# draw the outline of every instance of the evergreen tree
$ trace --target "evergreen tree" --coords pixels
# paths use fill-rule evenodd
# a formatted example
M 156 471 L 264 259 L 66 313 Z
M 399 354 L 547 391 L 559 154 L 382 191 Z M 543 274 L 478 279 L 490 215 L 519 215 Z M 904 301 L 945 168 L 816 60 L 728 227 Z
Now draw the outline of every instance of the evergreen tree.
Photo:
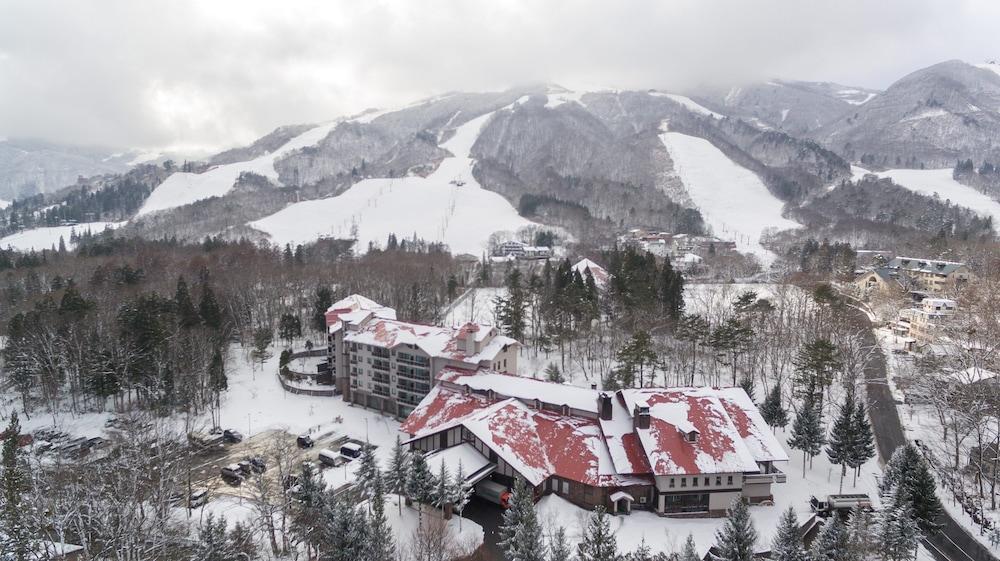
M 322 527 L 322 540 L 320 550 L 320 557 L 327 561 L 357 561 L 364 558 L 366 552 L 368 535 L 367 518 L 361 513 L 345 498 L 334 496 L 328 492 L 329 498 L 325 501 Z
M 758 534 L 753 524 L 748 507 L 741 499 L 737 498 L 731 504 L 728 517 L 724 525 L 716 534 L 716 549 L 718 553 L 712 556 L 714 561 L 752 561 L 755 546 L 758 538 Z
M 430 472 L 425 458 L 423 454 L 418 451 L 410 455 L 410 466 L 407 474 L 406 487 L 406 493 L 407 497 L 418 503 L 419 523 L 422 528 L 422 519 L 423 505 L 429 503 L 433 500 L 434 486 L 434 477 Z
M 528 293 L 522 285 L 520 271 L 515 267 L 507 276 L 505 285 L 507 289 L 507 296 L 497 296 L 494 301 L 495 314 L 506 335 L 518 340 L 524 340 L 527 321 Z
M 784 428 L 788 423 L 788 415 L 781 402 L 781 390 L 780 383 L 776 383 L 772 390 L 770 391 L 761 405 L 760 412 L 765 422 L 774 429 L 778 427 Z
M 452 489 L 451 480 L 444 461 L 440 466 L 439 473 L 435 478 L 435 488 L 433 492 L 433 505 L 442 509 L 451 501 L 451 493 Z
M 235 558 L 229 546 L 226 534 L 226 520 L 223 515 L 216 519 L 211 512 L 207 516 L 205 521 L 199 530 L 197 551 L 194 559 L 198 561 L 229 561 Z
M 215 296 L 214 292 L 209 284 L 204 283 L 202 287 L 202 293 L 199 305 L 199 312 L 202 322 L 209 328 L 215 331 L 220 331 L 222 327 L 222 313 Z
M 174 299 L 174 303 L 177 308 L 178 323 L 181 328 L 191 328 L 197 326 L 200 322 L 200 318 L 191 298 L 187 283 L 183 276 L 180 276 L 177 282 Z
M 859 403 L 855 410 L 853 422 L 854 442 L 848 458 L 848 465 L 853 468 L 855 483 L 861 467 L 869 460 L 875 457 L 876 453 L 873 431 L 863 406 Z
M 703 561 L 702 557 L 698 555 L 696 545 L 692 534 L 689 533 L 685 541 L 684 545 L 677 561 Z
M 570 561 L 572 557 L 572 550 L 567 538 L 564 526 L 558 526 L 552 533 L 549 539 L 549 553 L 547 561 Z
M 228 539 L 233 557 L 233 561 L 243 561 L 257 559 L 257 548 L 253 533 L 243 522 L 236 522 L 233 528 L 229 533 Z
M 887 561 L 903 561 L 913 558 L 921 537 L 919 524 L 915 517 L 911 498 L 904 486 L 890 488 L 883 493 L 882 500 L 882 510 L 878 513 L 876 521 L 877 527 L 876 531 L 878 548 L 883 558 Z
M 739 386 L 743 389 L 749 398 L 751 402 L 756 402 L 754 382 L 752 376 L 748 374 L 741 377 L 739 382 Z
M 583 541 L 579 545 L 579 561 L 618 561 L 620 557 L 618 552 L 616 539 L 611 529 L 610 520 L 603 505 L 598 505 L 589 517 L 588 524 L 583 537 Z
M 31 480 L 18 444 L 21 428 L 16 412 L 12 412 L 4 435 L 0 460 L 0 518 L 0 559 L 7 561 L 24 561 L 33 560 L 37 549 L 33 503 L 30 496 Z
M 856 447 L 855 420 L 855 412 L 857 406 L 853 392 L 849 392 L 833 424 L 826 450 L 827 456 L 831 463 L 841 467 L 839 487 L 839 492 L 843 493 L 843 481 L 852 458 Z
M 868 510 L 857 507 L 854 507 L 851 512 L 847 529 L 847 546 L 850 559 L 867 559 L 875 548 L 875 525 L 871 514 Z
M 819 534 L 813 542 L 811 548 L 811 557 L 813 561 L 856 561 L 849 558 L 848 537 L 846 529 L 839 515 L 833 515 L 826 520 Z
M 806 460 L 815 456 L 821 451 L 826 439 L 821 423 L 821 418 L 814 403 L 807 399 L 796 414 L 788 444 L 791 448 L 803 451 L 803 478 L 806 471 Z
M 638 382 L 639 388 L 647 385 L 645 378 L 648 369 L 649 379 L 651 383 L 653 376 L 653 368 L 656 363 L 657 357 L 650 334 L 643 330 L 637 330 L 627 342 L 616 352 L 616 359 L 618 363 L 613 372 L 614 381 L 618 382 L 614 386 L 626 388 L 634 387 Z
M 797 354 L 793 362 L 795 367 L 795 384 L 800 396 L 805 400 L 818 403 L 817 410 L 822 411 L 824 391 L 831 384 L 842 365 L 838 350 L 835 345 L 826 339 L 819 338 L 807 343 Z
M 462 518 L 462 514 L 471 497 L 474 492 L 473 488 L 465 482 L 466 476 L 462 462 L 459 460 L 455 476 L 451 482 L 451 487 L 449 490 L 449 499 L 453 506 L 453 510 L 459 514 L 460 518 L 459 524 L 461 531 Z
M 389 524 L 385 512 L 385 503 L 383 477 L 377 468 L 374 472 L 374 479 L 371 486 L 370 511 L 368 530 L 367 551 L 362 561 L 394 561 L 396 552 L 392 528 Z
M 782 515 L 778 523 L 777 531 L 772 541 L 770 557 L 772 561 L 810 561 L 805 551 L 799 531 L 799 523 L 794 508 L 790 506 Z
M 397 436 L 390 461 L 389 467 L 385 479 L 386 489 L 391 493 L 397 494 L 401 497 L 406 496 L 409 477 L 409 470 L 411 463 L 408 451 L 402 446 L 400 438 Z M 400 514 L 402 514 L 402 499 L 398 500 Z
M 523 479 L 519 477 L 515 482 L 510 508 L 503 512 L 500 533 L 499 547 L 503 550 L 505 561 L 545 561 L 545 548 L 541 526 L 538 521 L 534 506 L 533 489 L 527 485 Z
M 937 531 L 939 527 L 938 519 L 943 512 L 943 508 L 936 494 L 936 484 L 925 459 L 912 443 L 908 443 L 896 449 L 886 466 L 880 484 L 880 492 L 886 493 L 899 487 L 901 494 L 909 500 L 913 515 L 920 525 L 920 530 L 929 535 Z
M 547 381 L 559 383 L 566 382 L 562 375 L 560 371 L 558 366 L 554 363 L 549 363 L 544 372 Z
M 376 484 L 382 485 L 380 469 L 378 465 L 378 461 L 374 453 L 374 448 L 370 443 L 366 442 L 362 444 L 361 455 L 359 459 L 359 465 L 355 478 L 356 484 L 359 489 L 362 498 L 370 500 L 374 497 Z
M 313 310 L 311 318 L 311 327 L 315 330 L 322 333 L 326 333 L 326 312 L 333 303 L 333 292 L 328 286 L 319 286 L 316 290 L 313 302 Z
M 624 556 L 624 561 L 654 561 L 654 557 L 651 549 L 643 537 L 636 549 Z
M 302 336 L 302 330 L 301 321 L 297 315 L 292 313 L 283 313 L 279 320 L 279 337 L 285 340 L 288 345 L 291 345 L 292 340 Z

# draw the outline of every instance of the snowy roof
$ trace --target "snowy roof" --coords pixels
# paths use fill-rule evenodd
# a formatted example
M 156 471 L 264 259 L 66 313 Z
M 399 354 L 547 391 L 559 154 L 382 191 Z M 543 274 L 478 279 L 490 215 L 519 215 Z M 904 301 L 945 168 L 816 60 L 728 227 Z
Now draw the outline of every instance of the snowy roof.
M 579 272 L 584 277 L 588 269 L 595 280 L 595 284 L 599 289 L 605 286 L 609 278 L 609 273 L 601 266 L 588 259 L 583 258 L 572 267 L 573 271 Z
M 611 486 L 644 480 L 652 475 L 759 472 L 758 461 L 788 461 L 788 457 L 742 388 L 689 388 L 624 390 L 610 393 L 482 370 L 444 369 L 438 384 L 409 415 L 401 429 L 417 439 L 461 425 L 536 486 L 552 474 L 594 486 Z M 650 407 L 650 429 L 635 429 L 631 412 L 638 406 Z M 564 403 L 582 412 L 565 414 L 532 404 L 536 398 L 546 404 Z M 603 394 L 612 400 L 611 420 L 598 419 L 598 400 Z M 693 431 L 699 434 L 693 443 L 684 437 Z M 493 401 L 483 394 L 493 389 Z
M 950 377 L 959 382 L 967 384 L 973 384 L 998 377 L 998 374 L 992 371 L 975 367 L 971 367 L 963 370 L 950 373 Z
M 537 400 L 557 406 L 567 405 L 572 408 L 597 414 L 597 391 L 586 388 L 486 370 L 471 371 L 459 369 L 445 368 L 438 377 L 439 380 L 462 386 L 468 386 L 471 390 L 484 391 L 492 390 L 500 396 L 516 398 L 527 401 Z
M 396 319 L 396 313 L 394 309 L 380 304 L 361 295 L 353 294 L 336 302 L 329 307 L 325 314 L 328 331 L 333 332 L 339 330 L 345 323 L 349 325 L 358 325 L 370 317 L 375 317 L 387 319 Z
M 494 335 L 493 327 L 472 323 L 468 323 L 458 328 L 441 327 L 400 321 L 393 319 L 384 319 L 376 318 L 345 336 L 345 341 L 391 348 L 406 344 L 420 349 L 429 356 L 456 360 L 475 365 L 484 360 L 491 360 L 506 346 L 517 344 L 517 340 L 501 335 Z M 477 344 L 487 341 L 477 353 L 467 354 L 465 345 L 466 339 L 470 335 Z
M 461 463 L 463 475 L 467 479 L 491 466 L 495 466 L 472 445 L 468 443 L 458 445 L 438 450 L 429 454 L 425 458 L 431 473 L 435 475 L 439 474 L 443 464 L 452 478 L 456 477 L 459 463 Z
M 886 267 L 896 269 L 926 273 L 931 273 L 945 275 L 949 274 L 966 265 L 964 263 L 939 260 L 924 259 L 905 257 L 895 257 L 887 263 Z

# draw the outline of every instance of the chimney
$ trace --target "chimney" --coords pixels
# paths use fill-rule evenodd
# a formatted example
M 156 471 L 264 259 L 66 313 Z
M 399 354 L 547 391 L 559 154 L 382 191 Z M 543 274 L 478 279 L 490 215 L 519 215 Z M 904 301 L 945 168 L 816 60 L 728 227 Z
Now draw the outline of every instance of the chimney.
M 599 415 L 601 420 L 609 421 L 613 418 L 612 398 L 609 394 L 601 392 L 598 397 Z
M 648 406 L 636 405 L 633 414 L 633 419 L 634 429 L 650 429 L 651 419 L 649 408 Z

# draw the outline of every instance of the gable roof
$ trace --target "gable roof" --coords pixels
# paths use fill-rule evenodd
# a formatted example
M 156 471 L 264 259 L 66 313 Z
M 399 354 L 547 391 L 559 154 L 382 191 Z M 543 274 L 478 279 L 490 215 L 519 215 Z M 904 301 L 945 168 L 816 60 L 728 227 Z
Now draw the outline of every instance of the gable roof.
M 607 283 L 610 276 L 606 269 L 586 258 L 584 258 L 577 262 L 572 268 L 572 271 L 579 272 L 581 276 L 585 277 L 588 270 L 589 270 L 598 288 L 603 288 Z
M 924 259 L 905 257 L 895 257 L 886 264 L 886 268 L 893 269 L 900 269 L 908 271 L 944 275 L 948 275 L 965 266 L 964 263 L 940 260 Z
M 396 311 L 392 308 L 385 306 L 358 294 L 352 294 L 332 304 L 325 313 L 328 332 L 333 332 L 342 328 L 345 323 L 351 325 L 358 325 L 370 317 L 376 317 L 390 319 L 396 319 Z

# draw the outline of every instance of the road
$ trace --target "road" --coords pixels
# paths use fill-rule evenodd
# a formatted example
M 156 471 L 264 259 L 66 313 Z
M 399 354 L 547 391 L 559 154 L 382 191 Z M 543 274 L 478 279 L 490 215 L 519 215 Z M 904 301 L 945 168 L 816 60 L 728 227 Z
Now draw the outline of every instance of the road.
M 865 368 L 866 390 L 870 417 L 874 430 L 880 461 L 884 464 L 896 449 L 907 441 L 887 380 L 886 360 L 883 352 L 878 352 Z M 944 561 L 997 561 L 997 559 L 946 512 L 939 521 L 942 525 L 941 532 L 924 540 L 926 547 L 937 558 Z M 860 326 L 866 327 L 861 331 L 866 334 L 866 343 L 874 348 L 879 348 L 871 323 L 867 315 L 859 309 L 850 308 L 856 315 Z

